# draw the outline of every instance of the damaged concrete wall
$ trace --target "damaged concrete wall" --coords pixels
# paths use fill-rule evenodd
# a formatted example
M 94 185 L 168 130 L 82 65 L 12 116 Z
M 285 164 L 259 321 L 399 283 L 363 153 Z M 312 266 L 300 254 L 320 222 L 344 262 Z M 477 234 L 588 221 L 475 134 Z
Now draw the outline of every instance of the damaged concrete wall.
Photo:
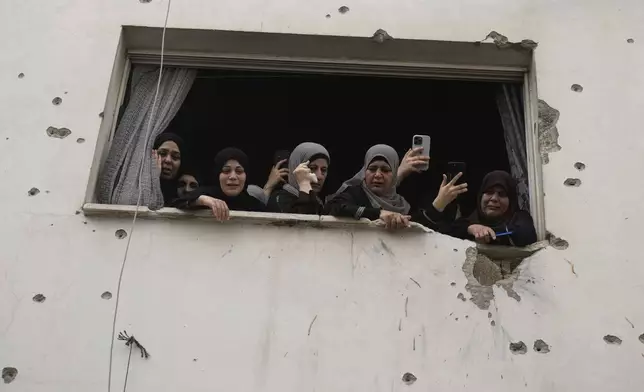
M 529 39 L 539 43 L 536 55 L 539 98 L 552 109 L 542 118 L 543 166 L 547 229 L 552 233 L 551 246 L 528 258 L 514 276 L 504 276 L 502 263 L 497 272 L 470 243 L 431 233 L 398 237 L 382 232 L 242 226 L 223 228 L 209 223 L 141 221 L 136 230 L 122 288 L 117 328 L 134 334 L 152 355 L 147 361 L 133 355 L 128 384 L 132 390 L 343 391 L 429 389 L 566 391 L 577 390 L 639 391 L 643 382 L 644 316 L 639 303 L 644 291 L 638 223 L 644 218 L 644 180 L 636 173 L 644 164 L 644 143 L 640 133 L 644 93 L 644 4 L 635 0 L 601 1 L 469 0 L 442 2 L 388 0 L 347 2 L 274 0 L 222 1 L 173 1 L 169 22 L 170 27 L 360 36 L 370 39 L 379 28 L 396 38 L 477 42 L 494 30 L 511 43 Z M 0 365 L 6 389 L 26 391 L 105 390 L 107 382 L 107 366 L 117 281 L 126 238 L 118 229 L 129 231 L 129 219 L 88 218 L 77 213 L 84 197 L 121 25 L 161 26 L 165 15 L 166 1 L 115 0 L 108 2 L 56 0 L 45 2 L 7 0 L 0 2 L 0 87 L 0 181 L 4 184 L 0 212 Z M 485 288 L 484 297 L 476 297 L 472 279 L 477 261 L 491 267 L 474 276 L 498 276 L 512 282 Z M 112 389 L 121 389 L 129 349 L 116 341 Z

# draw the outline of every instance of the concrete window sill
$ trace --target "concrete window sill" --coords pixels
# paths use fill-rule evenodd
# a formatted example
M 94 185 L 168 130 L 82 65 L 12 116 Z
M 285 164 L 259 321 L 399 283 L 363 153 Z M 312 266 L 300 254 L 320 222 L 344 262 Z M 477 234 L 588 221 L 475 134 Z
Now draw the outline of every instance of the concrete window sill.
M 230 211 L 230 221 L 223 224 L 247 223 L 263 225 L 284 226 L 303 226 L 327 228 L 354 228 L 384 230 L 374 222 L 366 220 L 358 220 L 312 215 L 260 212 Z M 162 208 L 158 210 L 151 210 L 141 205 L 138 209 L 138 217 L 148 219 L 198 219 L 217 223 L 209 210 L 182 210 L 174 208 Z M 137 209 L 137 206 L 87 203 L 81 208 L 86 216 L 102 217 L 132 217 Z M 412 231 L 431 233 L 434 232 L 419 224 L 412 222 Z

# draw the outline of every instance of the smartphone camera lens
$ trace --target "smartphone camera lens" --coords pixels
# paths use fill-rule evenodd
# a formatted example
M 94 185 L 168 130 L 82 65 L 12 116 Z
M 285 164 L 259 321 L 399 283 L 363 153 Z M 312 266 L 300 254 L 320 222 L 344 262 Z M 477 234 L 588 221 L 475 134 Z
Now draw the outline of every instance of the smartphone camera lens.
M 414 140 L 414 144 L 417 145 L 422 145 L 422 138 L 420 137 L 415 137 Z

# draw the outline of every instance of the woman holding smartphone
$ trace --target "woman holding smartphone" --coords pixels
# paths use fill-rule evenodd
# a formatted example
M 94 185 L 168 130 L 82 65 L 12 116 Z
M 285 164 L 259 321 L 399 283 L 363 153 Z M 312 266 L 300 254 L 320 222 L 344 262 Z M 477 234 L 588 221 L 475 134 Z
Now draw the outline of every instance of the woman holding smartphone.
M 467 184 L 455 185 L 462 173 L 460 173 L 447 183 L 445 175 L 437 197 L 429 208 L 421 211 L 425 221 L 418 222 L 445 234 L 464 239 L 470 239 L 482 243 L 512 246 L 525 246 L 534 243 L 537 239 L 535 227 L 530 213 L 519 208 L 515 182 L 509 173 L 502 171 L 494 171 L 487 174 L 484 178 L 477 197 L 477 208 L 471 216 L 459 219 L 454 222 L 445 222 L 442 212 L 458 195 L 467 191 Z

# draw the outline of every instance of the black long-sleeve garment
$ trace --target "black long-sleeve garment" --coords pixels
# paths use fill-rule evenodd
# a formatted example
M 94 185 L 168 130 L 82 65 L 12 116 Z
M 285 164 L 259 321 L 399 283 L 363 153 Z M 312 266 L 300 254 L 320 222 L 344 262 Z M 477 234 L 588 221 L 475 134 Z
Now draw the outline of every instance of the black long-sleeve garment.
M 262 212 L 266 209 L 263 203 L 254 197 L 248 194 L 245 188 L 238 196 L 233 197 L 225 196 L 219 187 L 213 186 L 204 186 L 196 189 L 181 197 L 175 199 L 171 202 L 171 206 L 182 209 L 194 209 L 206 208 L 202 206 L 195 206 L 195 203 L 199 197 L 203 195 L 208 196 L 222 200 L 227 204 L 229 210 Z
M 289 213 L 300 214 L 319 215 L 323 214 L 324 207 L 314 192 L 307 193 L 300 191 L 298 197 L 282 188 L 280 188 L 273 191 L 270 196 L 267 205 L 268 212 Z
M 534 225 L 532 217 L 527 211 L 519 210 L 513 216 L 507 223 L 501 224 L 491 227 L 496 233 L 507 232 L 512 232 L 512 235 L 501 236 L 489 243 L 492 244 L 523 247 L 533 243 L 537 241 L 536 231 Z M 451 221 L 446 217 L 444 213 L 440 212 L 430 205 L 427 208 L 421 209 L 419 214 L 415 215 L 416 221 L 438 232 L 458 238 L 465 239 L 474 240 L 474 237 L 468 233 L 468 227 L 473 224 L 478 224 L 470 218 L 460 218 L 455 221 Z

